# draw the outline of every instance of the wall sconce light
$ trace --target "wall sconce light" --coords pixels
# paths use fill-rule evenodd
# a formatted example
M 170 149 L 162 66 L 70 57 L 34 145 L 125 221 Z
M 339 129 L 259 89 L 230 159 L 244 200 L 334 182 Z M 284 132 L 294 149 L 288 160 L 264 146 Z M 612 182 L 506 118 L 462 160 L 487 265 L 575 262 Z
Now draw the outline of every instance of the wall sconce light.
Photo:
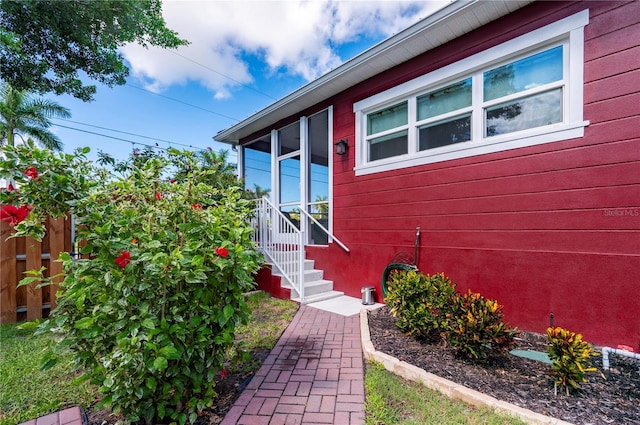
M 335 143 L 335 153 L 338 155 L 345 155 L 347 151 L 348 147 L 348 143 L 346 139 L 341 139 L 339 142 Z

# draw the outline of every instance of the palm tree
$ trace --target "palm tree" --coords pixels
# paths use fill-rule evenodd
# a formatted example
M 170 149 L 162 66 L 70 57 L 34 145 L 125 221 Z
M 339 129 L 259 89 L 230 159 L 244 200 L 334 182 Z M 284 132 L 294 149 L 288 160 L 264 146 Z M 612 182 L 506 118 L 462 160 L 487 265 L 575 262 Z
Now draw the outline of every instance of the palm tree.
M 57 136 L 48 130 L 51 125 L 50 118 L 69 118 L 71 115 L 69 110 L 53 101 L 38 97 L 34 97 L 24 91 L 17 90 L 6 84 L 1 84 L 0 89 L 0 130 L 1 134 L 0 147 L 6 143 L 11 146 L 15 145 L 14 140 L 15 134 L 29 136 L 46 148 L 53 150 L 61 150 L 63 145 Z
M 267 198 L 270 194 L 270 189 L 267 189 L 263 188 L 257 184 L 254 184 L 254 189 L 253 191 L 256 199 L 261 199 L 266 196 Z

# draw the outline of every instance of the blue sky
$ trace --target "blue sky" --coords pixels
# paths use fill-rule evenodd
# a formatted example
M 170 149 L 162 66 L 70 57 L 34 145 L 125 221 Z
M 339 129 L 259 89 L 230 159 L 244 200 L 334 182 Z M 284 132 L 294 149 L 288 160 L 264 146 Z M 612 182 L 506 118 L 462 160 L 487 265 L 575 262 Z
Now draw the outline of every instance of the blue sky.
M 133 148 L 143 148 L 145 144 L 155 146 L 200 149 L 210 147 L 216 150 L 229 148 L 212 140 L 215 134 L 265 107 L 391 35 L 403 29 L 445 5 L 449 1 L 304 1 L 164 1 L 163 12 L 167 25 L 192 43 L 174 52 L 131 45 L 121 49 L 130 69 L 127 85 L 111 88 L 99 85 L 94 102 L 87 103 L 65 96 L 55 98 L 57 102 L 71 110 L 71 120 L 54 119 L 53 131 L 59 136 L 68 152 L 83 146 L 91 147 L 91 160 L 101 150 L 121 159 L 126 158 Z M 235 154 L 230 151 L 229 159 L 235 163 Z

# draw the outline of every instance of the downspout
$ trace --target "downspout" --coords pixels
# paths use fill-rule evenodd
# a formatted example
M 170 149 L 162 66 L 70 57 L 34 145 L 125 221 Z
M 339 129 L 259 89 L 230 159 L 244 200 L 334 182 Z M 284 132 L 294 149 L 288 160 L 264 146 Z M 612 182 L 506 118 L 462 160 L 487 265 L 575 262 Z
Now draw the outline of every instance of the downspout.
M 609 354 L 613 354 L 640 360 L 640 353 L 636 353 L 629 351 L 620 349 L 616 349 L 609 347 L 602 347 L 602 361 L 604 370 L 610 370 Z

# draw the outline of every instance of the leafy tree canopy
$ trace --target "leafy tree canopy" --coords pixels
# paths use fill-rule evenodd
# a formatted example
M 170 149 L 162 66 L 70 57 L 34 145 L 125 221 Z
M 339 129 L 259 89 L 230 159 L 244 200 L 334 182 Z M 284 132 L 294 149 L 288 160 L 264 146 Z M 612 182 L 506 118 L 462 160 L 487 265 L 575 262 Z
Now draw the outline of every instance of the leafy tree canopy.
M 161 0 L 64 0 L 1 0 L 0 8 L 0 77 L 16 89 L 42 93 L 68 94 L 85 101 L 91 101 L 96 90 L 95 85 L 84 85 L 80 78 L 79 70 L 91 79 L 110 86 L 124 84 L 129 71 L 117 49 L 127 43 L 138 43 L 146 47 L 150 45 L 167 48 L 175 48 L 189 43 L 179 38 L 177 33 L 167 28 L 161 13 Z

